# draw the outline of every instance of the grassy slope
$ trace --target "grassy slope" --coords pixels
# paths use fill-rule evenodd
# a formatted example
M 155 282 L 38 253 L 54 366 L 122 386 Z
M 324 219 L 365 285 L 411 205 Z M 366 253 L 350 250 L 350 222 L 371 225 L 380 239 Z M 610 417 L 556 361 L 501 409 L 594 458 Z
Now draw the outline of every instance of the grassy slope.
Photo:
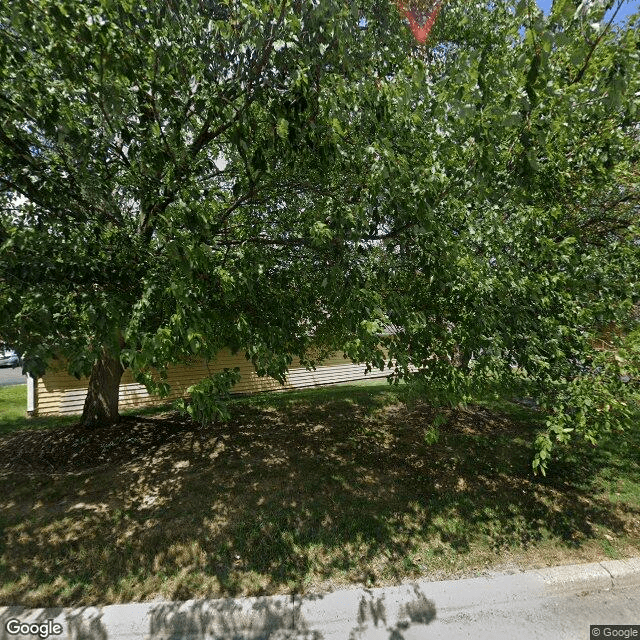
M 528 567 L 640 554 L 640 433 L 636 430 L 624 439 L 612 439 L 597 449 L 576 447 L 565 460 L 555 462 L 546 479 L 531 476 L 532 443 L 538 414 L 504 401 L 444 413 L 445 422 L 435 435 L 429 428 L 435 415 L 427 405 L 406 406 L 406 389 L 376 384 L 267 395 L 234 400 L 230 424 L 199 431 L 170 415 L 129 418 L 121 429 L 80 435 L 70 427 L 51 431 L 57 438 L 47 440 L 48 432 L 19 430 L 0 438 L 1 483 L 0 604 L 52 605 L 101 603 L 146 599 L 270 593 L 325 589 L 345 584 L 382 584 L 424 575 L 434 578 L 480 574 L 489 568 Z

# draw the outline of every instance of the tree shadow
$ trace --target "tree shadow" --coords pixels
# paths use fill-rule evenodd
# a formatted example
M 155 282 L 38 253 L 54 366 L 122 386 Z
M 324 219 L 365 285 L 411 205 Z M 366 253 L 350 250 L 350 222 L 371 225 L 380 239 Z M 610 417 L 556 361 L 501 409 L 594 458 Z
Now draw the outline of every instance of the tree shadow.
M 295 594 L 355 584 L 370 586 L 395 583 L 422 575 L 440 576 L 452 559 L 471 564 L 478 548 L 499 562 L 504 551 L 534 548 L 549 541 L 571 551 L 596 538 L 600 527 L 623 533 L 640 513 L 634 504 L 615 505 L 596 490 L 597 471 L 618 466 L 628 479 L 640 480 L 637 462 L 613 458 L 603 449 L 555 465 L 545 480 L 531 475 L 533 428 L 509 421 L 480 408 L 450 414 L 436 444 L 426 444 L 423 431 L 433 422 L 434 412 L 427 407 L 363 405 L 345 398 L 302 406 L 291 403 L 284 412 L 273 407 L 240 405 L 231 424 L 213 426 L 194 437 L 193 425 L 174 416 L 131 419 L 112 430 L 97 431 L 74 452 L 71 428 L 30 434 L 31 458 L 26 449 L 11 461 L 6 439 L 0 441 L 0 463 L 4 464 L 5 497 L 0 499 L 0 524 L 3 529 L 0 604 L 20 602 L 29 606 L 81 604 L 244 595 Z
M 16 634 L 9 626 L 10 620 L 28 624 L 45 625 L 49 621 L 61 624 L 62 630 L 58 635 L 81 640 L 108 640 L 112 637 L 138 637 L 150 640 L 180 640 L 212 637 L 218 640 L 283 640 L 290 638 L 312 640 L 322 640 L 326 619 L 321 615 L 326 609 L 322 602 L 324 596 L 319 595 L 302 600 L 294 597 L 271 597 L 205 600 L 151 604 L 122 605 L 68 609 L 54 608 L 31 610 L 20 607 L 6 607 L 0 611 L 0 640 L 26 640 L 35 634 Z M 401 602 L 389 605 L 385 600 L 385 594 L 379 595 L 371 592 L 351 593 L 347 607 L 337 612 L 340 617 L 339 625 L 345 637 L 354 640 L 364 638 L 373 627 L 387 632 L 389 640 L 403 640 L 404 632 L 412 627 L 430 624 L 436 617 L 435 605 L 423 595 L 417 587 L 413 587 L 413 593 L 404 594 Z M 329 609 L 334 617 L 337 611 L 329 605 Z
M 31 634 L 9 633 L 8 622 L 15 619 L 21 623 L 44 625 L 49 621 L 60 623 L 63 629 L 62 633 L 48 637 L 67 637 L 76 640 L 108 640 L 107 630 L 102 621 L 102 612 L 96 608 L 80 608 L 69 612 L 61 608 L 51 608 L 32 610 L 17 606 L 12 606 L 0 609 L 0 640 L 30 640 L 39 635 Z

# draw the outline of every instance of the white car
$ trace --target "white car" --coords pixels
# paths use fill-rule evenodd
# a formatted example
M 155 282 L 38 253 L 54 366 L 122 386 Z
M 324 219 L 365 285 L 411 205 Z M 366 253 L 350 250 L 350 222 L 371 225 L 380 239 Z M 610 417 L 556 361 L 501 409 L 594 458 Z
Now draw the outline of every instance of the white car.
M 20 357 L 15 351 L 11 350 L 2 350 L 0 353 L 0 367 L 12 367 L 14 368 L 20 365 Z

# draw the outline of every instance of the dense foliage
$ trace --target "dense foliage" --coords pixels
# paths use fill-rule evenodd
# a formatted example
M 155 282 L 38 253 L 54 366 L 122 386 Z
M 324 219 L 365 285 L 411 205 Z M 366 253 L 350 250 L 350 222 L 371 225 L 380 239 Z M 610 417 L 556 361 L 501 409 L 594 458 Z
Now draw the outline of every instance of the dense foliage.
M 97 400 L 106 385 L 115 390 L 124 366 L 156 392 L 167 391 L 161 375 L 167 364 L 193 357 L 212 358 L 224 346 L 247 353 L 260 373 L 282 378 L 294 355 L 311 364 L 333 348 L 378 367 L 393 359 L 396 376 L 419 380 L 426 393 L 457 403 L 481 386 L 523 384 L 548 412 L 547 431 L 539 435 L 537 466 L 544 469 L 552 445 L 577 433 L 594 441 L 601 432 L 625 425 L 628 389 L 619 377 L 638 375 L 638 350 L 595 349 L 605 328 L 633 329 L 633 305 L 639 301 L 638 186 L 639 29 L 637 15 L 623 28 L 602 20 L 606 6 L 558 0 L 546 19 L 533 2 L 448 2 L 424 47 L 416 45 L 392 2 L 213 0 L 132 1 L 18 0 L 0 10 L 0 302 L 0 336 L 25 352 L 25 367 L 39 374 L 61 357 L 72 374 L 93 376 L 83 420 L 87 425 L 117 419 L 117 400 L 105 409 Z M 206 402 L 235 378 L 230 373 L 195 390 L 201 416 L 218 414 Z
M 637 327 L 640 265 L 638 164 L 640 133 L 638 122 L 640 44 L 637 15 L 621 30 L 600 21 L 605 8 L 592 7 L 586 14 L 568 2 L 557 2 L 550 18 L 545 19 L 532 3 L 520 2 L 513 15 L 507 6 L 475 10 L 449 7 L 449 20 L 438 24 L 440 42 L 423 67 L 412 65 L 414 100 L 395 107 L 393 141 L 379 148 L 380 185 L 395 190 L 389 209 L 409 214 L 395 224 L 414 223 L 408 232 L 385 243 L 387 259 L 381 270 L 383 309 L 398 329 L 387 346 L 405 374 L 411 365 L 421 368 L 417 375 L 427 396 L 457 402 L 486 387 L 512 387 L 533 396 L 548 414 L 547 428 L 538 438 L 539 454 L 533 465 L 544 470 L 553 445 L 579 435 L 594 443 L 603 432 L 631 425 L 629 398 L 638 375 L 639 351 L 630 341 L 624 350 L 619 336 Z

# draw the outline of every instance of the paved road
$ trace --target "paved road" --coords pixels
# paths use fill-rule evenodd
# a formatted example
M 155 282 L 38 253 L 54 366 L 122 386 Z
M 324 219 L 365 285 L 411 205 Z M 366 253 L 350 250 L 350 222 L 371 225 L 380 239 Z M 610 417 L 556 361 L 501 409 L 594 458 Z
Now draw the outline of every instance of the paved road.
M 332 619 L 335 614 L 331 605 L 313 625 L 306 624 L 300 611 L 294 624 L 285 612 L 286 598 L 267 604 L 258 599 L 207 601 L 174 603 L 114 605 L 101 609 L 88 607 L 64 611 L 60 609 L 25 610 L 21 607 L 0 607 L 0 640 L 32 640 L 33 636 L 6 634 L 6 624 L 11 618 L 30 623 L 56 619 L 63 627 L 62 637 L 79 637 L 89 640 L 294 640 L 596 640 L 608 638 L 640 638 L 640 586 L 608 590 L 509 600 L 507 593 L 500 603 L 491 604 L 479 594 L 477 604 L 470 606 L 458 606 L 450 601 L 442 607 L 437 598 L 415 602 L 401 622 L 379 603 L 371 609 L 366 605 L 358 607 L 351 621 Z M 606 632 L 590 635 L 590 625 L 637 625 L 637 635 Z
M 5 386 L 25 384 L 27 383 L 27 376 L 22 374 L 22 370 L 21 367 L 11 368 L 6 368 L 2 367 L 4 368 L 0 368 L 0 387 Z
M 576 595 L 554 596 L 535 600 L 490 606 L 481 606 L 459 610 L 444 610 L 436 613 L 435 619 L 427 626 L 413 625 L 404 632 L 400 631 L 403 640 L 454 640 L 460 638 L 471 638 L 481 640 L 590 640 L 590 625 L 612 624 L 623 625 L 638 625 L 637 636 L 615 636 L 601 633 L 600 637 L 640 637 L 640 587 Z M 372 640 L 378 637 L 387 639 L 390 635 L 377 635 L 371 629 L 369 635 L 355 636 L 359 640 Z
M 597 564 L 548 569 L 543 586 L 533 571 L 518 575 L 420 584 L 419 589 L 395 588 L 365 592 L 365 597 L 354 592 L 338 592 L 317 600 L 302 598 L 302 603 L 296 616 L 296 633 L 291 635 L 291 640 L 391 640 L 455 640 L 459 638 L 486 640 L 591 640 L 590 625 L 638 625 L 636 636 L 628 636 L 602 633 L 601 638 L 640 637 L 640 574 L 629 572 L 626 577 L 631 586 L 600 589 L 607 581 Z M 307 637 L 299 631 L 300 627 L 307 632 Z M 348 611 L 358 611 L 357 617 Z

